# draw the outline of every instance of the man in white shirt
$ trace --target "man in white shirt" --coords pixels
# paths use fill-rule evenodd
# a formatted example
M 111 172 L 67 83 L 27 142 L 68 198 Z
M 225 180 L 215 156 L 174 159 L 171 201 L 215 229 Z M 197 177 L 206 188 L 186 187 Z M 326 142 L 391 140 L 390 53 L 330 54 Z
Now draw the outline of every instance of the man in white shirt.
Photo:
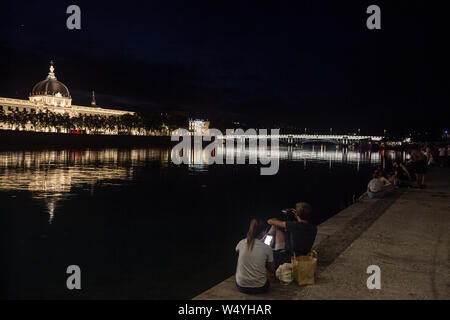
M 373 174 L 373 179 L 369 181 L 367 188 L 367 194 L 369 198 L 383 198 L 387 191 L 386 187 L 391 185 L 391 183 L 387 179 L 382 176 L 378 170 L 376 170 Z

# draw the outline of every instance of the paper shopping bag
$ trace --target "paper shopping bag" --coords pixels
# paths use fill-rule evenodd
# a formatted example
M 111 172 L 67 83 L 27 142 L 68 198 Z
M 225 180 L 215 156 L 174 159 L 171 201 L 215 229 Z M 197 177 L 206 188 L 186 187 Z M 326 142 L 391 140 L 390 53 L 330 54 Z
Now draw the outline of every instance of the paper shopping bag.
M 316 255 L 312 253 L 307 256 L 296 256 L 294 255 L 291 259 L 292 266 L 293 270 L 293 277 L 296 282 L 301 286 L 306 285 L 311 285 L 315 283 L 315 276 L 317 265 L 317 260 Z

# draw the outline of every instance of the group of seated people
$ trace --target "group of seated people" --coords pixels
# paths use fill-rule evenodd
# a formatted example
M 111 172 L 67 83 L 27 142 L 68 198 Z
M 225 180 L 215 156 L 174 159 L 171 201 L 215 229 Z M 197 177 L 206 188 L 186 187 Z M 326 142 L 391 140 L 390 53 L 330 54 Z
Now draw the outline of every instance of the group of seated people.
M 266 292 L 269 288 L 269 277 L 273 277 L 277 268 L 284 263 L 290 263 L 293 255 L 301 256 L 309 253 L 314 243 L 317 231 L 316 226 L 311 223 L 311 207 L 308 203 L 302 202 L 296 203 L 296 208 L 287 213 L 285 219 L 271 218 L 267 222 L 260 219 L 255 218 L 251 220 L 249 229 L 246 238 L 237 243 L 236 250 L 239 254 L 236 272 L 236 287 L 241 292 L 249 294 L 256 294 Z M 266 244 L 264 240 L 269 236 L 272 240 Z M 270 228 L 267 233 L 266 231 L 270 224 Z
M 384 173 L 381 169 L 377 169 L 373 172 L 372 177 L 367 186 L 367 191 L 362 197 L 367 195 L 369 199 L 376 198 L 380 198 L 384 197 L 387 193 L 395 187 L 407 187 L 411 186 L 410 182 L 411 180 L 411 176 L 407 168 L 404 163 L 400 162 L 394 161 L 392 167 L 392 171 L 388 173 Z
M 385 172 L 380 169 L 375 170 L 373 173 L 372 178 L 369 182 L 367 188 L 367 192 L 362 197 L 366 195 L 370 198 L 381 198 L 385 196 L 388 191 L 395 187 L 408 187 L 425 188 L 425 176 L 427 169 L 427 165 L 423 154 L 416 150 L 409 151 L 411 157 L 408 162 L 394 161 L 392 164 L 392 170 L 389 172 Z M 417 186 L 414 186 L 412 183 L 415 179 Z

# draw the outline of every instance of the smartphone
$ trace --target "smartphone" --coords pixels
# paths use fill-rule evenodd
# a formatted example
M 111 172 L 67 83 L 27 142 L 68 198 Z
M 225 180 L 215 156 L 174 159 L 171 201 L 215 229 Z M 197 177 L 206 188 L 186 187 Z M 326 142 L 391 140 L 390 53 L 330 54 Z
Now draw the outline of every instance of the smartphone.
M 265 237 L 264 242 L 265 244 L 270 246 L 273 238 L 273 235 L 267 234 Z

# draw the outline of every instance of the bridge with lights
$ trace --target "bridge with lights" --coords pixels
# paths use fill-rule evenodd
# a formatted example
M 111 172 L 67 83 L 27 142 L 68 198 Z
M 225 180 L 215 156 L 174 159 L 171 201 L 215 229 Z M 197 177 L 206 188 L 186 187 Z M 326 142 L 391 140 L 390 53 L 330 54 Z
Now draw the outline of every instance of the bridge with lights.
M 325 134 L 280 134 L 276 135 L 246 134 L 234 134 L 230 135 L 225 135 L 217 136 L 217 139 L 221 139 L 226 140 L 226 139 L 239 140 L 243 141 L 253 139 L 278 139 L 281 143 L 292 144 L 315 143 L 320 142 L 324 143 L 341 144 L 346 145 L 354 143 L 363 142 L 379 142 L 383 140 L 384 136 L 353 135 Z

